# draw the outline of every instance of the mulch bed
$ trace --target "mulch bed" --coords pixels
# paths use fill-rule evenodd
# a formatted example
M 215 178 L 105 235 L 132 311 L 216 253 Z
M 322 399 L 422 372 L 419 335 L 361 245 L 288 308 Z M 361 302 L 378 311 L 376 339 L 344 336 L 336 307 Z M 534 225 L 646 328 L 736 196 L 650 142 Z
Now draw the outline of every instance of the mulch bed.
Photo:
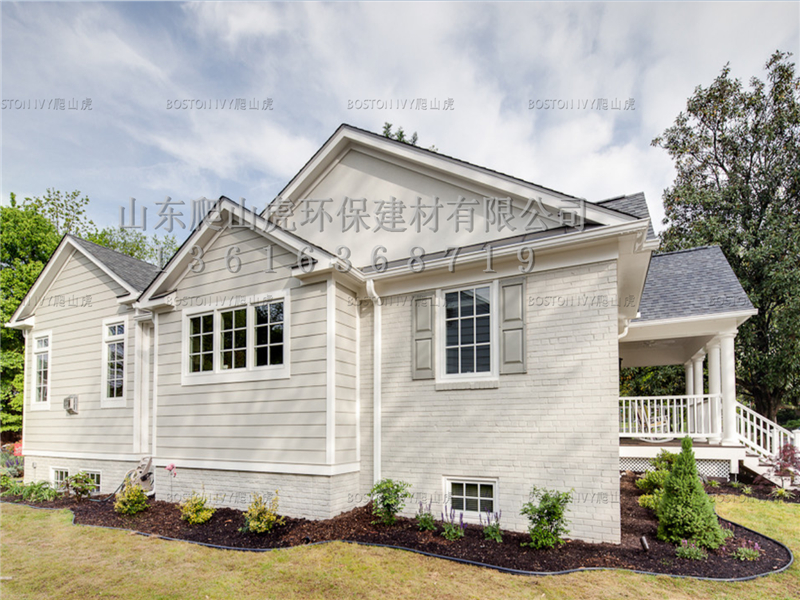
M 449 542 L 437 532 L 420 532 L 414 519 L 399 518 L 395 526 L 372 525 L 373 518 L 367 505 L 324 521 L 287 518 L 285 524 L 264 535 L 238 532 L 243 523 L 243 512 L 228 508 L 218 509 L 210 521 L 202 525 L 190 525 L 181 520 L 177 504 L 151 500 L 149 509 L 133 517 L 118 515 L 113 510 L 113 502 L 76 502 L 70 498 L 35 505 L 50 508 L 68 508 L 75 513 L 75 523 L 129 529 L 149 534 L 242 549 L 283 548 L 317 542 L 339 540 L 394 546 L 516 570 L 543 572 L 554 572 L 591 567 L 620 568 L 668 574 L 718 578 L 739 578 L 772 572 L 786 565 L 791 559 L 787 549 L 767 538 L 730 523 L 736 537 L 728 541 L 728 548 L 739 546 L 746 540 L 758 543 L 764 552 L 759 560 L 742 562 L 727 555 L 725 549 L 710 552 L 707 561 L 694 561 L 675 557 L 675 546 L 656 540 L 657 522 L 652 512 L 638 505 L 639 490 L 635 487 L 632 473 L 621 478 L 620 488 L 622 540 L 620 545 L 570 541 L 553 550 L 535 550 L 523 547 L 521 543 L 530 539 L 525 533 L 504 532 L 502 544 L 484 540 L 481 526 L 468 525 L 464 539 Z M 644 552 L 640 540 L 645 535 L 651 549 Z

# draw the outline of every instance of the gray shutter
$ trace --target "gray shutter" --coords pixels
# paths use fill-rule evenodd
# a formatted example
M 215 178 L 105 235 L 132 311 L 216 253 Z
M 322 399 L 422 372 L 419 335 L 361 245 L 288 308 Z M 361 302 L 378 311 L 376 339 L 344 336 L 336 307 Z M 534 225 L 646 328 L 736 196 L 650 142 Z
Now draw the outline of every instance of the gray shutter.
M 414 296 L 412 303 L 412 379 L 434 379 L 434 294 L 427 294 L 423 296 Z
M 517 278 L 500 281 L 500 374 L 526 373 L 526 354 L 525 350 L 526 342 L 525 318 L 526 314 L 525 285 L 525 278 Z

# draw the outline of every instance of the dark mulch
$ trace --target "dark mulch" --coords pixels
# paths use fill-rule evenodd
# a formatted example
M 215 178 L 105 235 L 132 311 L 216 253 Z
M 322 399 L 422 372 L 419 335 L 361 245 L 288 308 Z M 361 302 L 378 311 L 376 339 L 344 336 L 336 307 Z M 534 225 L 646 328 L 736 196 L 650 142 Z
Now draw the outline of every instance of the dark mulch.
M 796 490 L 792 490 L 793 497 L 780 500 L 770 494 L 778 487 L 771 483 L 764 483 L 756 480 L 751 483 L 742 485 L 741 487 L 735 487 L 728 483 L 722 483 L 717 489 L 706 485 L 706 491 L 710 494 L 733 497 L 744 500 L 748 498 L 753 498 L 761 500 L 778 501 L 784 501 L 788 503 L 800 503 L 800 491 Z M 724 499 L 717 501 L 726 501 Z M 745 489 L 749 486 L 749 490 Z
M 521 543 L 530 539 L 524 533 L 504 532 L 503 544 L 484 540 L 481 527 L 468 524 L 465 538 L 455 541 L 447 541 L 439 533 L 419 531 L 415 520 L 402 518 L 394 526 L 372 525 L 373 518 L 368 507 L 360 507 L 325 521 L 286 518 L 286 523 L 265 535 L 238 532 L 243 523 L 241 511 L 227 508 L 218 509 L 208 524 L 190 525 L 181 520 L 177 505 L 161 501 L 151 501 L 149 510 L 132 517 L 118 515 L 113 510 L 113 502 L 76 502 L 70 499 L 38 504 L 49 508 L 70 508 L 75 514 L 75 523 L 130 529 L 149 534 L 238 548 L 280 548 L 331 540 L 343 540 L 395 546 L 507 568 L 527 571 L 552 572 L 588 567 L 604 567 L 630 569 L 669 574 L 719 578 L 740 578 L 777 570 L 788 563 L 790 555 L 783 547 L 765 537 L 731 524 L 736 537 L 727 544 L 733 548 L 747 540 L 758 543 L 765 551 L 759 560 L 745 563 L 729 557 L 724 549 L 710 552 L 708 560 L 696 561 L 676 558 L 674 546 L 656 540 L 657 522 L 652 512 L 638 505 L 639 490 L 634 486 L 634 478 L 629 474 L 622 478 L 620 485 L 622 532 L 621 544 L 592 544 L 579 541 L 569 541 L 559 548 L 547 551 L 524 548 Z M 651 549 L 646 553 L 639 542 L 644 534 Z

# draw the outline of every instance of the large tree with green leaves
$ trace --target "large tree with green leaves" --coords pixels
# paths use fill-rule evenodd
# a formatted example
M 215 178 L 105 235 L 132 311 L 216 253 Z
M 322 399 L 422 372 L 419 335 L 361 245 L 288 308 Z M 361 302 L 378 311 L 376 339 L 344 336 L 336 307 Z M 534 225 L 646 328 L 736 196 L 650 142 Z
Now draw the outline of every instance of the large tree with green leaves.
M 800 400 L 800 83 L 788 53 L 775 52 L 766 64 L 766 81 L 752 78 L 747 89 L 739 79 L 732 79 L 727 65 L 709 87 L 698 86 L 673 124 L 652 142 L 667 151 L 674 161 L 677 173 L 674 183 L 663 193 L 667 230 L 662 235 L 663 250 L 668 251 L 704 245 L 719 245 L 759 313 L 740 327 L 737 342 L 737 381 L 739 394 L 752 403 L 758 412 L 774 420 L 781 405 L 797 405 Z
M 64 234 L 72 234 L 141 260 L 157 263 L 162 254 L 166 259 L 178 248 L 173 236 L 161 238 L 130 229 L 114 228 L 98 229 L 87 215 L 89 199 L 78 191 L 67 193 L 48 189 L 41 197 L 26 198 L 20 206 L 14 193 L 10 194 L 10 205 L 0 207 L 0 268 L 0 344 L 2 351 L 0 358 L 0 431 L 16 433 L 21 430 L 23 402 L 24 372 L 24 340 L 20 331 L 4 327 L 36 279 Z

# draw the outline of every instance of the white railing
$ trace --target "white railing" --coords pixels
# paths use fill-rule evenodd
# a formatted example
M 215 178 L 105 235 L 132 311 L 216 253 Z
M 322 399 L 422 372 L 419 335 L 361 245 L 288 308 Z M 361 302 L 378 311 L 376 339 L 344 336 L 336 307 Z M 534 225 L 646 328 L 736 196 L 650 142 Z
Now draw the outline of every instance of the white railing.
M 633 397 L 619 397 L 619 411 L 620 437 L 632 438 L 655 439 L 689 436 L 695 438 L 721 437 L 721 397 L 716 394 L 704 395 Z
M 795 443 L 794 434 L 776 423 L 768 419 L 742 404 L 736 402 L 737 430 L 740 440 L 753 451 L 765 458 L 774 457 L 783 446 L 788 443 Z

